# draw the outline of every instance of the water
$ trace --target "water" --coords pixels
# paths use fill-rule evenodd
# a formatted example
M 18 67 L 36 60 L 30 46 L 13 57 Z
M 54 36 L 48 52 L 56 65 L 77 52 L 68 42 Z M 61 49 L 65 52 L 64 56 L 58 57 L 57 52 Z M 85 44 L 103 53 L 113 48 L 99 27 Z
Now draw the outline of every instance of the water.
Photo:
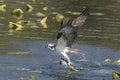
M 114 61 L 120 58 L 120 44 L 120 31 L 119 27 L 120 23 L 119 14 L 120 14 L 119 7 L 120 9 L 119 4 L 120 2 L 117 0 L 108 0 L 104 1 L 92 0 L 93 1 L 85 0 L 68 0 L 64 1 L 54 0 L 53 1 L 45 0 L 43 5 L 40 4 L 41 1 L 37 0 L 35 4 L 34 3 L 33 5 L 31 1 L 20 0 L 14 1 L 7 0 L 3 1 L 1 0 L 0 4 L 6 4 L 6 12 L 0 12 L 0 67 L 0 79 L 3 80 L 18 80 L 23 77 L 24 78 L 28 80 L 30 74 L 34 74 L 35 78 L 35 80 L 112 80 L 112 70 L 116 70 L 120 71 L 120 69 L 119 65 L 114 63 Z M 85 54 L 83 55 L 69 54 L 70 57 L 72 61 L 77 67 L 78 69 L 82 67 L 85 70 L 76 72 L 67 69 L 63 66 L 58 64 L 59 60 L 60 60 L 60 56 L 51 51 L 46 48 L 47 43 L 55 43 L 57 32 L 59 28 L 58 28 L 60 24 L 54 19 L 56 14 L 52 14 L 57 12 L 62 14 L 65 16 L 71 17 L 72 19 L 78 16 L 79 15 L 72 15 L 72 12 L 81 12 L 87 4 L 90 8 L 90 14 L 86 22 L 79 32 L 78 37 L 73 45 L 73 47 L 84 51 Z M 16 19 L 11 16 L 11 11 L 16 8 L 20 8 L 24 10 L 24 15 L 22 19 L 21 20 L 28 20 L 35 21 L 41 19 L 41 17 L 36 16 L 36 13 L 41 12 L 47 15 L 48 16 L 47 23 L 48 27 L 49 28 L 45 29 L 39 24 L 36 25 L 40 27 L 38 28 L 30 28 L 29 26 L 25 27 L 22 31 L 14 32 L 13 35 L 9 35 L 9 33 L 8 22 L 12 21 L 15 22 L 20 20 L 18 19 Z M 27 12 L 25 8 L 25 2 L 31 4 L 34 8 L 34 10 L 30 13 Z M 108 63 L 103 62 L 106 58 L 110 58 L 112 62 Z M 43 11 L 42 8 L 45 7 L 46 5 L 49 9 L 47 11 Z M 67 6 L 64 5 L 69 5 Z

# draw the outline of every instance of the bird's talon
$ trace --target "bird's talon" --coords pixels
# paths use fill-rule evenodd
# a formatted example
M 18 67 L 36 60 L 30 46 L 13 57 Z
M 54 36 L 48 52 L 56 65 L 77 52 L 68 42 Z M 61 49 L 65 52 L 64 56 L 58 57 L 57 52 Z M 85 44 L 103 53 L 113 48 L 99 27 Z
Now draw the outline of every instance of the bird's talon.
M 74 65 L 72 64 L 68 66 L 69 69 L 73 71 L 78 71 Z

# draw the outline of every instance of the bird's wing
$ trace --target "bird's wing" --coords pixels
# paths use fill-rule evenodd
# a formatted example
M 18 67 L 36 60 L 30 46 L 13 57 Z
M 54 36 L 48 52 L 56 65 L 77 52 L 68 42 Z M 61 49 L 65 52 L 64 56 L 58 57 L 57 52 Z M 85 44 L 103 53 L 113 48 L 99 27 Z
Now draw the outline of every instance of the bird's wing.
M 75 39 L 77 35 L 77 32 L 80 26 L 82 26 L 86 19 L 89 12 L 89 8 L 88 7 L 80 14 L 81 15 L 72 21 L 68 18 L 63 19 L 61 22 L 60 28 L 58 33 L 57 38 L 58 42 L 57 40 L 57 45 L 62 45 L 65 44 L 63 45 L 67 47 L 71 47 L 71 46 Z
M 78 27 L 78 28 L 82 26 L 86 20 L 86 19 L 89 14 L 89 8 L 87 7 L 86 6 L 85 10 L 83 10 L 81 14 L 80 13 L 80 17 L 79 15 L 76 19 L 73 20 L 71 25 L 74 27 Z
M 70 18 L 63 18 L 63 20 L 61 22 L 59 30 L 60 30 L 68 25 L 71 25 L 72 21 L 71 22 Z

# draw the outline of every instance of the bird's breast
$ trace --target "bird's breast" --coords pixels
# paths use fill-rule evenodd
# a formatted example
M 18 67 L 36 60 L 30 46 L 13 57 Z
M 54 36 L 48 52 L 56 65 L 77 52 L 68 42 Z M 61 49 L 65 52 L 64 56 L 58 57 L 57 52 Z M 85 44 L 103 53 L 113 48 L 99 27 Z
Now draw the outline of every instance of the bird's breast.
M 56 51 L 63 51 L 61 50 L 65 49 L 66 45 L 66 41 L 61 37 L 58 41 L 56 47 Z

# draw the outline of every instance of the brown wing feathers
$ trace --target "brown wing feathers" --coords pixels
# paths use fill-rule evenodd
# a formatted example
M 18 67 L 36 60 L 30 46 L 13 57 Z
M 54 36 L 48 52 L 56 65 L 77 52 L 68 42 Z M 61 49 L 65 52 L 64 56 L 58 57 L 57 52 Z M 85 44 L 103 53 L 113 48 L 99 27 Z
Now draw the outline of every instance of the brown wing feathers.
M 86 6 L 85 10 L 83 10 L 81 14 L 79 15 L 81 16 L 79 16 L 75 19 L 72 21 L 72 26 L 75 27 L 81 27 L 84 23 L 86 19 L 89 14 L 89 8 L 87 7 Z

